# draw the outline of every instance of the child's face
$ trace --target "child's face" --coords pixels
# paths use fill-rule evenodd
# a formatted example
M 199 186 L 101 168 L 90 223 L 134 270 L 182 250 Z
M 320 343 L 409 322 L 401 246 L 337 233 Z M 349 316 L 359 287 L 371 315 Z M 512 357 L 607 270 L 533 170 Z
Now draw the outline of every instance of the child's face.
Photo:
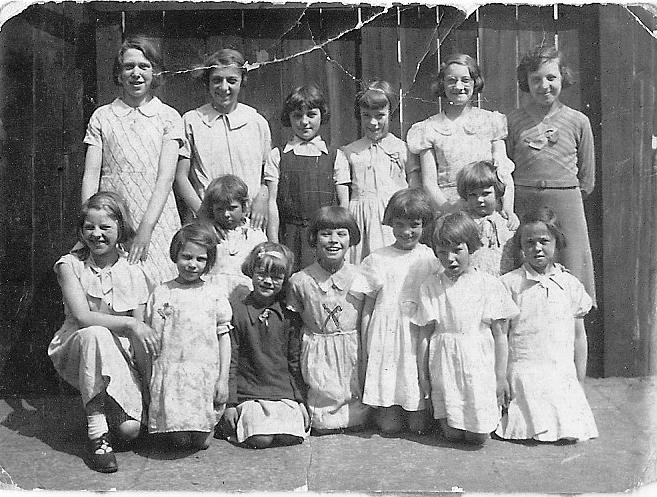
M 457 245 L 437 245 L 435 248 L 435 254 L 444 268 L 444 272 L 448 278 L 455 280 L 463 274 L 470 267 L 470 255 L 467 244 L 463 242 Z
M 259 266 L 254 269 L 254 271 L 252 279 L 253 291 L 260 301 L 272 301 L 281 291 L 285 281 L 285 276 L 268 271 L 263 266 Z
M 558 99 L 562 88 L 562 76 L 559 67 L 559 60 L 552 59 L 541 64 L 537 70 L 528 74 L 528 84 L 530 96 L 535 104 L 541 107 L 548 108 L 552 106 Z
M 495 211 L 497 204 L 497 200 L 494 186 L 493 185 L 483 188 L 476 188 L 467 192 L 466 199 L 466 204 L 468 213 L 475 217 L 479 218 L 487 216 L 491 214 Z
M 318 262 L 323 266 L 334 266 L 342 264 L 345 256 L 350 246 L 350 236 L 348 228 L 337 228 L 333 229 L 322 229 L 317 232 L 316 254 Z
M 322 116 L 320 108 L 315 108 L 311 109 L 298 109 L 290 113 L 289 117 L 292 129 L 295 135 L 303 141 L 310 141 L 319 133 L 320 129 Z
M 123 97 L 125 102 L 129 105 L 140 105 L 149 94 L 153 80 L 153 68 L 151 63 L 139 49 L 130 48 L 124 52 L 122 58 L 121 71 L 118 77 L 120 83 L 123 89 Z
M 444 91 L 448 102 L 454 105 L 465 105 L 470 101 L 474 93 L 475 80 L 471 76 L 468 67 L 458 64 L 451 64 L 445 68 L 443 83 Z
M 176 279 L 177 282 L 183 284 L 189 284 L 197 282 L 206 269 L 208 260 L 207 252 L 206 248 L 192 242 L 186 242 L 179 250 L 176 260 L 176 264 L 179 275 Z
M 227 114 L 233 111 L 237 107 L 238 101 L 238 96 L 241 88 L 242 78 L 242 72 L 240 68 L 234 65 L 230 65 L 226 66 L 222 65 L 213 69 L 208 78 L 208 90 L 212 100 L 212 105 L 218 112 Z
M 366 137 L 375 142 L 380 140 L 388 134 L 389 124 L 389 104 L 384 107 L 377 109 L 372 109 L 361 107 L 360 112 L 362 129 Z
M 85 244 L 89 249 L 92 256 L 96 259 L 116 253 L 116 245 L 120 234 L 118 224 L 104 209 L 89 209 L 81 230 L 82 238 Z
M 245 216 L 244 207 L 241 202 L 232 199 L 229 203 L 221 202 L 215 202 L 213 205 L 213 218 L 216 224 L 225 229 L 233 229 L 241 225 Z
M 531 267 L 539 273 L 544 273 L 552 266 L 556 251 L 556 240 L 545 224 L 540 222 L 525 225 L 521 227 L 520 240 L 520 244 L 524 259 Z
M 392 229 L 395 240 L 394 246 L 399 249 L 404 250 L 411 250 L 415 248 L 419 242 L 422 234 L 423 224 L 422 219 L 409 219 L 401 217 L 396 217 L 392 219 Z

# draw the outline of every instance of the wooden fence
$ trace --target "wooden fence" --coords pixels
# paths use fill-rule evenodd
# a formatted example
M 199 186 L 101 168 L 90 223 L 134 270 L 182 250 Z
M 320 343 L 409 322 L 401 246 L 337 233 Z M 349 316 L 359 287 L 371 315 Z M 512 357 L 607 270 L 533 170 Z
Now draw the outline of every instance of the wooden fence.
M 479 105 L 506 113 L 518 106 L 522 97 L 515 82 L 515 68 L 522 53 L 538 42 L 558 43 L 578 75 L 577 84 L 564 92 L 563 102 L 588 114 L 596 137 L 599 185 L 586 204 L 602 306 L 589 320 L 590 374 L 646 374 L 652 363 L 644 351 L 637 360 L 635 351 L 645 349 L 653 336 L 645 331 L 654 321 L 646 321 L 634 329 L 631 342 L 623 331 L 626 317 L 637 318 L 638 308 L 626 305 L 615 293 L 620 281 L 631 285 L 625 272 L 632 267 L 641 273 L 638 285 L 654 277 L 647 266 L 631 265 L 644 257 L 635 244 L 634 258 L 620 263 L 612 258 L 623 252 L 625 242 L 613 241 L 613 253 L 605 248 L 624 223 L 624 211 L 602 206 L 622 204 L 630 213 L 644 210 L 655 179 L 644 166 L 647 138 L 653 131 L 654 94 L 654 39 L 648 40 L 629 10 L 616 6 L 483 6 L 468 17 L 453 7 L 399 6 L 388 8 L 326 5 L 317 7 L 225 4 L 68 2 L 33 6 L 5 24 L 0 32 L 0 113 L 7 136 L 0 164 L 0 251 L 0 317 L 0 391 L 46 391 L 56 384 L 44 347 L 62 320 L 61 299 L 52 271 L 52 263 L 72 245 L 84 154 L 82 140 L 87 120 L 95 107 L 110 102 L 118 92 L 111 78 L 112 61 L 124 35 L 143 32 L 159 41 L 168 73 L 165 85 L 158 90 L 160 97 L 182 113 L 205 102 L 208 96 L 189 70 L 202 61 L 202 56 L 224 46 L 239 49 L 256 68 L 250 72 L 240 99 L 256 108 L 269 120 L 275 145 L 285 140 L 288 132 L 278 124 L 283 97 L 296 85 L 313 81 L 326 91 L 332 115 L 321 134 L 337 146 L 357 138 L 359 131 L 353 115 L 353 99 L 361 82 L 383 77 L 399 89 L 402 98 L 390 129 L 403 137 L 410 125 L 439 111 L 429 92 L 430 78 L 446 55 L 459 51 L 478 57 L 486 81 Z M 605 82 L 634 74 L 621 64 L 642 68 L 641 87 L 631 93 L 634 105 L 621 101 L 612 109 L 600 91 L 617 91 Z M 652 63 L 625 57 L 616 44 L 620 40 L 653 55 Z M 644 227 L 633 219 L 631 242 L 644 242 L 657 230 Z M 627 159 L 635 162 L 631 183 L 619 181 Z M 641 302 L 643 317 L 652 297 L 625 293 L 632 303 Z M 608 343 L 628 351 L 621 361 L 604 352 Z M 623 140 L 609 135 L 621 123 Z M 635 185 L 644 193 L 639 199 L 628 194 Z M 632 155 L 635 143 L 644 150 L 642 157 Z M 609 306 L 622 317 L 608 317 L 606 310 Z

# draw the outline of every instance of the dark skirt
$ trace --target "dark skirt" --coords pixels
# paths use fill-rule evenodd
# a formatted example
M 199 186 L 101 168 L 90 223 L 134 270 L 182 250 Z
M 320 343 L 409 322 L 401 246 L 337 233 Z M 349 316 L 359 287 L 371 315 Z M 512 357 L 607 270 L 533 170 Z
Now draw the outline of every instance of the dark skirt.
M 522 221 L 524 215 L 534 208 L 545 205 L 550 207 L 555 214 L 566 239 L 566 246 L 557 255 L 558 261 L 580 280 L 596 306 L 596 295 L 594 277 L 594 270 L 587 226 L 581 194 L 579 188 L 567 189 L 541 189 L 516 185 L 515 195 L 515 210 Z

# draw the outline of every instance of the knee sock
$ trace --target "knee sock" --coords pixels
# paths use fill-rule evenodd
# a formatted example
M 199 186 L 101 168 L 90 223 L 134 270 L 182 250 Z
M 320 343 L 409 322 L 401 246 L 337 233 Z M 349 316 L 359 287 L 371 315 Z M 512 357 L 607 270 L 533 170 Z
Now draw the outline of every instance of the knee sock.
M 87 416 L 88 436 L 90 440 L 96 439 L 105 434 L 109 431 L 106 418 L 104 414 L 96 414 L 94 415 Z

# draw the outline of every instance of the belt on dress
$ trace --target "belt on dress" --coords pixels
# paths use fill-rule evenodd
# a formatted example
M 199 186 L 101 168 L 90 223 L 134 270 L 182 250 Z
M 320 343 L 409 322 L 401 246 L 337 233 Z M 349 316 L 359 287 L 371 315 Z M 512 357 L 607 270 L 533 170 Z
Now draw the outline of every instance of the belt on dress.
M 528 188 L 532 188 L 541 190 L 548 189 L 559 190 L 563 190 L 578 189 L 580 186 L 549 186 L 547 180 L 540 180 L 535 182 L 535 184 L 531 185 L 515 184 L 518 186 Z

